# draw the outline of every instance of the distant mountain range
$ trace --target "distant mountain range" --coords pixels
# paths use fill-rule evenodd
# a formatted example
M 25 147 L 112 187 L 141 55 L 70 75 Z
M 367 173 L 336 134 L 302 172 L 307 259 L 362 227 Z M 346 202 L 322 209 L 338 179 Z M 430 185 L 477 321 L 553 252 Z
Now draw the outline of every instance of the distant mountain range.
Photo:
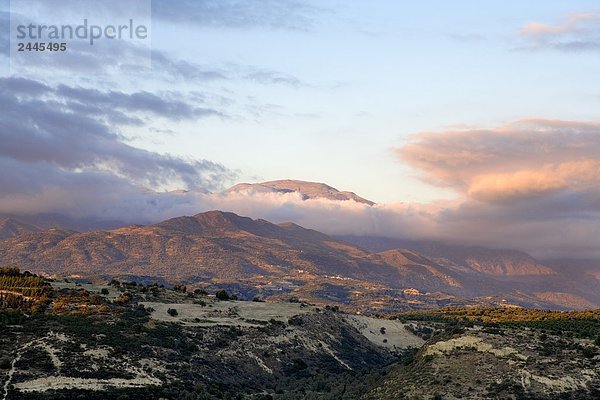
M 0 265 L 15 266 L 32 272 L 94 280 L 105 280 L 114 277 L 211 288 L 225 287 L 245 297 L 259 296 L 268 299 L 300 298 L 317 303 L 337 304 L 352 310 L 364 312 L 391 312 L 406 309 L 430 308 L 455 304 L 519 305 L 552 308 L 578 308 L 597 307 L 600 303 L 599 278 L 585 270 L 577 277 L 570 275 L 568 270 L 544 264 L 521 252 L 449 245 L 430 242 L 396 242 L 373 238 L 334 238 L 292 223 L 274 224 L 264 220 L 254 220 L 228 212 L 212 211 L 193 216 L 173 218 L 153 225 L 133 225 L 115 229 L 81 232 L 59 228 L 44 229 L 14 220 L 3 220 L 0 224 L 4 240 L 0 241 Z
M 343 201 L 350 200 L 372 206 L 376 203 L 359 196 L 352 192 L 344 191 L 340 191 L 330 186 L 323 183 L 309 182 L 298 180 L 278 180 L 254 184 L 242 183 L 238 184 L 230 188 L 225 192 L 242 192 L 242 191 L 263 193 L 265 192 L 288 193 L 297 193 L 301 195 L 304 200 L 320 198 Z
M 39 230 L 40 228 L 36 226 L 22 221 L 17 219 L 11 218 L 0 218 L 0 240 L 17 236 L 29 232 L 33 232 Z

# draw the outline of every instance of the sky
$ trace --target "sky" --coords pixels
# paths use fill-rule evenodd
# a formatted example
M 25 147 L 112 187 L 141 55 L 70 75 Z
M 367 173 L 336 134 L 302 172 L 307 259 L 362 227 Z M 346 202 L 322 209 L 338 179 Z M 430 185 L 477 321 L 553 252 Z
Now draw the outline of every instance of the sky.
M 230 0 L 72 1 L 0 0 L 0 152 L 0 213 L 25 214 L 53 212 L 74 216 L 145 222 L 217 208 L 278 221 L 290 220 L 330 233 L 440 239 L 503 247 L 516 247 L 539 255 L 600 257 L 600 82 L 600 7 L 596 1 L 341 1 L 234 1 Z M 67 52 L 17 52 L 17 24 L 79 24 L 84 18 L 103 27 L 132 19 L 148 28 L 148 38 L 133 40 L 69 40 Z M 307 202 L 294 197 L 248 194 L 243 198 L 218 194 L 234 183 L 292 179 L 323 182 L 377 202 L 375 207 L 317 201 Z

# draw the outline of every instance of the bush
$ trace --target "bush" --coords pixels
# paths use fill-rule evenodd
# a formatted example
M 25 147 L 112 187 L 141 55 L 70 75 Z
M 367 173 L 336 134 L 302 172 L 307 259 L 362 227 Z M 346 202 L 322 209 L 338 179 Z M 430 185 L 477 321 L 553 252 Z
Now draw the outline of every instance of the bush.
M 168 314 L 173 317 L 177 316 L 178 314 L 177 310 L 172 308 L 169 308 L 167 311 Z
M 103 295 L 107 295 L 109 294 L 109 290 L 107 288 L 103 288 L 102 290 L 101 288 L 101 294 Z
M 21 275 L 20 272 L 19 268 L 9 267 L 1 267 L 0 270 L 0 276 L 10 276 L 17 277 Z
M 113 302 L 117 304 L 123 304 L 121 305 L 128 303 L 131 299 L 130 294 L 127 292 L 123 293 L 119 296 L 120 297 L 114 299 Z
M 222 289 L 218 291 L 217 291 L 215 295 L 217 299 L 224 301 L 230 300 L 231 298 L 227 292 L 226 290 Z
M 184 285 L 174 285 L 173 289 L 178 292 L 185 293 L 187 292 L 187 287 Z

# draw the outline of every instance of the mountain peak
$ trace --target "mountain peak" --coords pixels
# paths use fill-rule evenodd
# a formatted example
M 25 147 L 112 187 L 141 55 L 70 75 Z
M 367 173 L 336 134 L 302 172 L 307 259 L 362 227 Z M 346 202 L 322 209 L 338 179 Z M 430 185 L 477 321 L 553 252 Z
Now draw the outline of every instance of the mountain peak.
M 374 205 L 375 203 L 359 196 L 352 192 L 344 191 L 340 191 L 324 183 L 295 180 L 285 179 L 287 180 L 276 180 L 253 184 L 245 183 L 241 183 L 234 186 L 227 190 L 227 192 L 239 192 L 246 191 L 251 192 L 295 193 L 299 193 L 304 200 L 310 199 L 323 198 L 333 200 L 344 201 L 351 200 L 360 203 L 370 205 Z
M 168 230 L 191 233 L 201 233 L 211 231 L 226 231 L 243 229 L 243 227 L 254 222 L 251 218 L 242 217 L 230 212 L 226 212 L 215 210 L 206 212 L 200 213 L 193 216 L 185 216 L 173 218 L 154 225 L 152 226 Z

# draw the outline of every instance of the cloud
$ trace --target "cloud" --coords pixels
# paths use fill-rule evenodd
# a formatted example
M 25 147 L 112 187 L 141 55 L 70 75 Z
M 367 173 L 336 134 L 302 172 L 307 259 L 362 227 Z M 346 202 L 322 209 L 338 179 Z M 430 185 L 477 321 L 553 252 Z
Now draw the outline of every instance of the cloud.
M 98 90 L 78 87 L 72 87 L 64 85 L 59 85 L 56 90 L 56 94 L 83 105 L 88 104 L 93 104 L 95 109 L 102 112 L 107 107 L 114 109 L 121 109 L 130 112 L 147 112 L 155 115 L 174 120 L 189 119 L 199 118 L 209 116 L 224 116 L 224 114 L 214 109 L 203 108 L 197 107 L 175 98 L 166 98 L 144 91 L 128 94 L 116 91 L 103 92 Z
M 431 184 L 454 189 L 459 196 L 458 200 L 431 212 L 427 225 L 434 227 L 432 236 L 445 240 L 456 240 L 487 245 L 519 248 L 536 254 L 600 256 L 597 243 L 600 232 L 600 124 L 587 122 L 534 119 L 513 122 L 491 129 L 470 129 L 420 133 L 413 135 L 405 145 L 397 150 L 400 159 L 420 172 L 423 180 Z
M 51 77 L 55 75 L 60 78 L 66 73 L 74 73 L 82 77 L 94 76 L 97 81 L 116 76 L 137 82 L 141 81 L 152 82 L 163 81 L 169 83 L 184 83 L 188 85 L 194 83 L 207 83 L 227 81 L 243 81 L 263 85 L 281 85 L 295 88 L 307 86 L 301 79 L 293 75 L 278 71 L 254 66 L 229 63 L 221 65 L 203 65 L 178 58 L 157 49 L 149 49 L 132 42 L 100 42 L 92 46 L 82 41 L 70 41 L 68 45 L 69 51 L 65 53 L 40 52 L 33 57 L 14 57 L 12 68 L 22 76 L 38 77 L 40 76 Z M 3 43 L 0 34 L 0 51 Z M 8 50 L 8 39 L 5 44 Z
M 541 257 L 600 257 L 597 239 L 600 235 L 600 127 L 597 123 L 535 119 L 517 121 L 489 129 L 467 128 L 414 134 L 398 153 L 403 161 L 421 172 L 424 180 L 436 185 L 453 188 L 459 196 L 456 200 L 424 204 L 397 203 L 369 206 L 351 201 L 316 199 L 303 200 L 297 193 L 218 192 L 226 184 L 231 184 L 235 174 L 219 164 L 204 160 L 185 160 L 136 148 L 123 142 L 121 134 L 106 122 L 112 112 L 157 114 L 155 101 L 130 104 L 131 98 L 123 94 L 115 95 L 114 104 L 104 92 L 80 92 L 80 88 L 54 87 L 41 82 L 18 78 L 0 79 L 0 103 L 3 107 L 0 123 L 0 170 L 11 172 L 0 175 L 0 213 L 24 214 L 53 213 L 74 217 L 129 223 L 151 223 L 173 217 L 217 209 L 274 222 L 292 222 L 333 235 L 374 236 L 414 240 L 430 239 L 456 243 L 520 249 Z M 73 105 L 85 99 L 96 99 L 98 109 L 74 111 Z M 164 191 L 174 187 L 189 189 L 185 191 Z
M 248 67 L 244 67 L 248 71 L 242 71 L 241 75 L 243 79 L 262 84 L 288 85 L 296 88 L 306 86 L 308 86 L 298 78 L 292 75 L 272 70 Z
M 155 153 L 128 145 L 119 130 L 132 123 L 145 125 L 145 117 L 159 116 L 173 120 L 183 118 L 193 119 L 205 116 L 205 112 L 182 102 L 143 92 L 135 93 L 107 92 L 63 86 L 53 87 L 39 81 L 16 78 L 0 78 L 0 101 L 3 111 L 0 117 L 0 169 L 7 172 L 0 177 L 0 212 L 68 212 L 71 208 L 80 212 L 92 212 L 93 207 L 109 207 L 113 201 L 118 207 L 133 197 L 174 187 L 199 191 L 218 190 L 235 175 L 222 165 L 206 160 L 188 160 L 173 156 Z M 124 118 L 124 124 L 114 123 Z M 164 110 L 173 111 L 174 116 Z M 182 108 L 174 113 L 174 108 Z
M 575 51 L 596 50 L 600 50 L 600 13 L 574 13 L 565 17 L 562 23 L 554 25 L 533 21 L 528 22 L 523 25 L 519 32 L 520 36 L 527 42 L 525 49 L 541 49 L 546 48 L 564 51 Z
M 274 222 L 291 222 L 332 235 L 370 236 L 412 240 L 438 240 L 450 243 L 487 246 L 494 248 L 509 248 L 523 250 L 539 257 L 566 257 L 595 258 L 600 257 L 597 240 L 600 234 L 600 197 L 593 198 L 577 193 L 571 193 L 540 199 L 536 202 L 521 203 L 508 207 L 498 204 L 491 204 L 465 199 L 424 204 L 393 203 L 370 206 L 352 201 L 339 201 L 323 199 L 304 200 L 296 193 L 282 193 L 238 192 L 222 194 L 201 194 L 187 193 L 182 195 L 173 209 L 163 208 L 163 217 L 194 213 L 216 209 L 233 212 L 255 218 L 261 218 Z M 187 198 L 189 202 L 183 202 L 182 198 Z
M 425 132 L 414 135 L 408 143 L 397 151 L 401 159 L 421 171 L 423 180 L 436 185 L 452 188 L 472 199 L 490 202 L 499 202 L 530 198 L 554 192 L 591 189 L 600 183 L 600 124 L 569 121 L 531 119 L 514 122 L 492 129 L 449 130 L 440 132 Z
M 287 0 L 282 1 L 272 0 L 265 0 L 254 2 L 238 0 L 182 0 L 175 2 L 167 0 L 153 0 L 152 9 L 154 17 L 176 23 L 183 23 L 206 27 L 216 27 L 236 29 L 245 28 L 259 28 L 305 30 L 312 26 L 314 18 L 321 10 L 304 2 Z

